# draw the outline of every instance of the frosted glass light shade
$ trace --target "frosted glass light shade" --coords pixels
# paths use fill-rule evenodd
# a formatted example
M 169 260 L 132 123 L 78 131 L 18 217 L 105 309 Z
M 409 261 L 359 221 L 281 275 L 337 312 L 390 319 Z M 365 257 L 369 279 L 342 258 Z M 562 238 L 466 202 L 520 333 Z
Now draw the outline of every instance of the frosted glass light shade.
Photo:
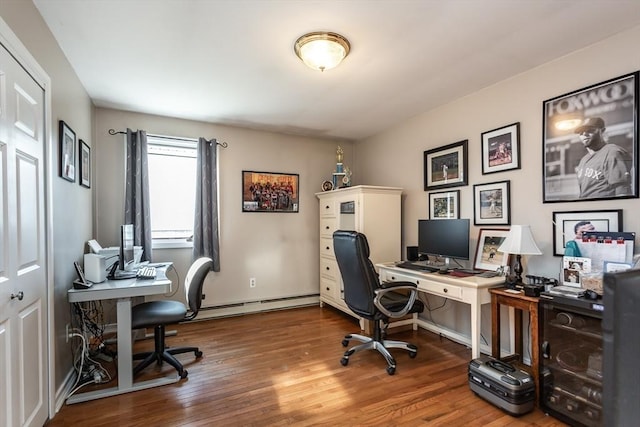
M 308 66 L 313 69 L 321 71 L 327 70 L 335 67 L 350 53 L 350 44 L 347 39 L 338 34 L 329 32 L 314 32 L 303 35 L 295 42 L 294 49 L 297 56 Z

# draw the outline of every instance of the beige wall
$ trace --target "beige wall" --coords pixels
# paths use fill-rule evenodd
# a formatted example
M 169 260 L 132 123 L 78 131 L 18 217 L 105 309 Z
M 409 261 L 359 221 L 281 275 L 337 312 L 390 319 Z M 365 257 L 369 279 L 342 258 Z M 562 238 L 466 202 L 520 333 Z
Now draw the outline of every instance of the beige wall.
M 47 148 L 53 152 L 55 168 L 51 173 L 53 193 L 51 197 L 53 214 L 53 258 L 54 278 L 53 289 L 54 331 L 56 344 L 54 365 L 55 375 L 54 388 L 57 394 L 71 368 L 70 344 L 66 343 L 65 328 L 69 320 L 70 312 L 66 293 L 75 277 L 73 261 L 81 261 L 86 241 L 92 234 L 92 190 L 80 186 L 77 182 L 71 183 L 58 177 L 58 121 L 63 120 L 75 131 L 77 138 L 81 139 L 93 146 L 93 133 L 92 103 L 76 75 L 31 1 L 19 0 L 2 0 L 0 4 L 0 15 L 50 77 L 52 90 L 52 129 L 49 129 L 53 146 Z
M 96 176 L 96 237 L 103 246 L 118 244 L 117 230 L 123 219 L 124 135 L 110 136 L 107 130 L 141 129 L 153 134 L 189 137 L 194 138 L 202 136 L 228 142 L 229 147 L 219 149 L 221 250 L 221 272 L 209 274 L 205 287 L 205 307 L 268 299 L 314 294 L 319 292 L 319 270 L 318 201 L 314 194 L 320 191 L 322 181 L 330 178 L 335 165 L 336 142 L 256 131 L 213 124 L 98 108 L 96 112 Z M 296 173 L 300 175 L 300 213 L 242 213 L 241 208 L 241 170 Z M 191 249 L 153 250 L 154 261 L 173 260 L 182 281 L 191 260 Z M 352 144 L 340 143 L 345 149 L 345 164 L 352 159 Z M 249 288 L 249 277 L 257 278 L 257 287 Z
M 525 273 L 558 278 L 561 258 L 553 256 L 552 213 L 558 211 L 609 209 L 623 209 L 624 231 L 640 231 L 640 218 L 637 214 L 638 199 L 542 204 L 542 101 L 640 69 L 640 57 L 637 53 L 640 27 L 628 31 L 555 61 L 521 74 L 451 103 L 424 113 L 383 133 L 356 144 L 356 163 L 354 168 L 359 174 L 359 183 L 404 187 L 403 204 L 403 246 L 417 244 L 417 223 L 419 218 L 428 218 L 428 193 L 423 190 L 423 151 L 465 139 L 469 140 L 469 186 L 455 188 L 461 191 L 461 218 L 473 218 L 473 184 L 511 180 L 511 224 L 530 224 L 543 255 L 526 257 Z M 480 133 L 520 121 L 522 169 L 486 175 L 482 175 Z M 479 227 L 472 227 L 472 258 L 474 253 Z M 465 309 L 450 317 L 460 322 L 461 316 L 467 316 Z M 483 335 L 488 338 L 491 325 L 483 322 Z

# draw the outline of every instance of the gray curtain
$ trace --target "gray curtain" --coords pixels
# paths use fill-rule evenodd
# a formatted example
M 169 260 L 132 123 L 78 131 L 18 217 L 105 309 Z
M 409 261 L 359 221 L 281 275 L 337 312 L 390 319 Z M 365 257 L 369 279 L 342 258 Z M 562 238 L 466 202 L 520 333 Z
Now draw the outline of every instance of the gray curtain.
M 217 170 L 217 141 L 213 138 L 210 142 L 203 138 L 199 138 L 197 149 L 197 171 L 196 194 L 193 246 L 193 260 L 203 256 L 209 257 L 213 260 L 212 271 L 220 272 L 219 235 L 218 219 Z
M 126 129 L 126 165 L 125 212 L 124 218 L 125 224 L 134 224 L 134 245 L 143 247 L 142 261 L 152 261 L 152 243 L 150 217 L 149 186 L 147 145 L 146 131 Z

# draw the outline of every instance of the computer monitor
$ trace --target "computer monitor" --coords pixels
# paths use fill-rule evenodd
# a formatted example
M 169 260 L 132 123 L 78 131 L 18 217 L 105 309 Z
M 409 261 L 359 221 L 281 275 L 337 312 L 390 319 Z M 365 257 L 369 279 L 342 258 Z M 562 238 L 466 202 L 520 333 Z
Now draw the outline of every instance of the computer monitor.
M 133 267 L 134 261 L 134 229 L 132 224 L 126 224 L 121 226 L 120 240 L 119 255 L 119 269 L 123 271 L 125 270 L 129 270 Z
M 434 256 L 467 260 L 469 259 L 469 247 L 470 249 L 469 236 L 470 226 L 469 219 L 441 219 L 437 220 L 419 220 L 418 250 L 421 255 Z

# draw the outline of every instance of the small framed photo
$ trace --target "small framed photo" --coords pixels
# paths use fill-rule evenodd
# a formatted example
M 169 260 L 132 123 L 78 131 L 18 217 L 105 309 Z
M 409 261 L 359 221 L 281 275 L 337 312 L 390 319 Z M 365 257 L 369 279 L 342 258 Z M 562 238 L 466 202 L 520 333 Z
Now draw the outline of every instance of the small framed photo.
M 500 128 L 485 132 L 481 134 L 482 148 L 482 174 L 487 174 L 520 168 L 520 143 L 519 141 L 520 123 L 518 122 Z
M 79 140 L 80 158 L 80 178 L 79 182 L 82 187 L 91 188 L 91 159 L 90 152 L 91 150 L 87 143 L 82 140 Z
M 508 229 L 498 229 L 480 228 L 476 251 L 474 259 L 474 269 L 496 271 L 502 266 L 509 266 L 510 254 L 497 251 L 506 238 L 509 231 Z
M 451 187 L 464 186 L 468 184 L 468 175 L 467 177 L 468 161 L 467 153 L 468 145 L 468 139 L 438 148 L 424 151 L 424 189 L 425 191 Z
M 75 182 L 75 172 L 76 146 L 77 142 L 75 133 L 64 121 L 60 120 L 59 123 L 59 151 L 60 177 L 71 182 Z
M 474 185 L 474 225 L 510 225 L 510 181 L 504 181 Z
M 581 287 L 583 274 L 591 272 L 591 259 L 583 257 L 571 257 L 565 256 L 563 259 L 563 270 L 562 274 L 563 286 Z
M 622 213 L 621 209 L 615 210 L 568 211 L 564 212 L 553 212 L 552 222 L 553 226 L 553 251 L 555 256 L 563 256 L 567 242 L 574 240 L 582 240 L 582 233 L 595 231 L 602 232 L 619 232 L 623 230 Z
M 548 100 L 543 101 L 543 203 L 594 200 L 603 200 L 638 197 L 638 79 L 640 74 L 638 71 L 589 86 Z
M 295 213 L 299 212 L 299 174 L 250 171 L 242 171 L 242 212 L 274 212 Z
M 455 190 L 453 191 L 437 192 L 429 193 L 429 219 L 459 219 L 459 208 L 460 190 Z

